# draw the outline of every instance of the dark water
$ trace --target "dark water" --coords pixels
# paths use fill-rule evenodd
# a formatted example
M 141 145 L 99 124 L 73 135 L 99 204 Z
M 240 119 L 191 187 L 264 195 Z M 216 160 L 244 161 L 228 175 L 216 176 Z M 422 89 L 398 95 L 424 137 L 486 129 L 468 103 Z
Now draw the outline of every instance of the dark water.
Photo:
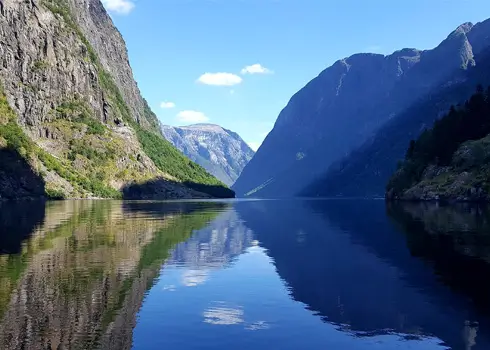
M 5 204 L 0 207 L 0 349 L 377 349 L 490 349 L 490 210 L 484 208 L 407 205 L 386 206 L 383 201 L 295 201 L 166 202 L 77 201 Z

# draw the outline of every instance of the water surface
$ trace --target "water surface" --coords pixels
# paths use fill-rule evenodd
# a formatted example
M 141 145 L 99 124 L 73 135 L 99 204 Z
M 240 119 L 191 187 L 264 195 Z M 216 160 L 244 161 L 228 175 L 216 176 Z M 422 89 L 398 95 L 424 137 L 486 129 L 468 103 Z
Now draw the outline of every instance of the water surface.
M 314 200 L 285 201 L 134 202 L 126 201 L 80 201 L 9 203 L 0 206 L 0 349 L 382 349 L 490 349 L 490 211 L 484 208 L 444 207 L 429 205 L 386 205 L 381 201 Z

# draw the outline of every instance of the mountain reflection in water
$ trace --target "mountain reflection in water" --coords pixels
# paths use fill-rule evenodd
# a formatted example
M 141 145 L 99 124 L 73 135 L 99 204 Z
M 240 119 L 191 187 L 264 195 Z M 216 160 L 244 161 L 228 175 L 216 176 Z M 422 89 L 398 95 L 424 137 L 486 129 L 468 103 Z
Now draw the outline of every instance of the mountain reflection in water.
M 193 201 L 183 202 L 92 201 L 32 202 L 0 206 L 0 348 L 5 349 L 222 349 L 267 349 L 271 347 L 285 349 L 319 349 L 327 347 L 357 349 L 490 349 L 490 283 L 486 278 L 490 273 L 490 210 L 480 207 L 407 204 L 385 205 L 384 201 L 316 200 L 289 200 L 285 201 Z

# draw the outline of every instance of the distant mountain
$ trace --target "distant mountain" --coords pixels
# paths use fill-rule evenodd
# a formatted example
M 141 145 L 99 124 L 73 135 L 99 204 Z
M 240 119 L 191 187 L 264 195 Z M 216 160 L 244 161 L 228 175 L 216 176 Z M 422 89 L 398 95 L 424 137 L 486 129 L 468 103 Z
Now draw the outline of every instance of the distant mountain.
M 238 134 L 214 124 L 196 124 L 191 126 L 180 127 L 162 126 L 162 132 L 166 139 L 189 158 L 203 167 L 210 173 L 226 184 L 230 186 L 235 182 L 248 162 L 253 158 L 254 152 L 243 140 Z
M 293 96 L 278 118 L 274 127 L 252 160 L 245 168 L 233 187 L 238 196 L 250 195 L 260 197 L 289 197 L 297 195 L 303 188 L 323 174 L 328 167 L 360 146 L 388 121 L 394 119 L 421 98 L 442 84 L 451 83 L 448 79 L 458 69 L 462 71 L 475 65 L 474 56 L 489 44 L 490 20 L 476 25 L 469 23 L 462 24 L 438 46 L 431 50 L 403 49 L 387 56 L 376 54 L 357 54 L 338 61 L 319 75 Z

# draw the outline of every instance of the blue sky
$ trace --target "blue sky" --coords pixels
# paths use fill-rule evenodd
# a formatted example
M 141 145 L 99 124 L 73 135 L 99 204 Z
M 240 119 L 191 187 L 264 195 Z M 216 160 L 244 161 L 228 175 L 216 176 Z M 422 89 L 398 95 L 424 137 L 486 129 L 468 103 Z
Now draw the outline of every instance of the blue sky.
M 427 49 L 434 47 L 462 22 L 476 23 L 490 17 L 490 0 L 484 0 L 301 0 L 102 0 L 126 41 L 134 74 L 143 95 L 163 123 L 171 125 L 185 125 L 197 122 L 215 123 L 239 133 L 253 148 L 257 148 L 271 129 L 279 113 L 293 94 L 335 61 L 358 52 L 374 52 L 387 54 L 404 47 Z

